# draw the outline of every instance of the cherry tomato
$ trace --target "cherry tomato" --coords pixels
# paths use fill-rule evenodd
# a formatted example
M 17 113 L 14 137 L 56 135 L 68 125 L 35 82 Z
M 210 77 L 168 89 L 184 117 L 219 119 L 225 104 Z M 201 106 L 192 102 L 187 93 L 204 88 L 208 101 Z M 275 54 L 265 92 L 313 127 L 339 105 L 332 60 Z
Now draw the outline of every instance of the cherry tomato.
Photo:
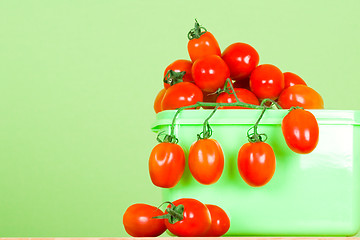
M 202 184 L 208 185 L 217 182 L 221 175 L 223 171 L 224 165 L 224 155 L 222 149 L 220 145 L 216 140 L 208 138 L 209 139 L 202 139 L 198 140 L 191 145 L 188 158 L 188 163 L 190 171 L 192 175 L 196 180 Z
M 154 107 L 155 113 L 161 112 L 162 110 L 162 108 L 161 103 L 164 95 L 166 91 L 165 87 L 164 89 L 160 90 L 155 99 L 154 103 Z
M 283 135 L 287 144 L 292 151 L 302 154 L 306 154 L 312 152 L 316 147 L 318 142 L 319 134 L 319 127 L 316 119 L 312 113 L 303 109 L 293 109 L 283 118 L 282 123 L 282 129 Z
M 196 85 L 201 89 L 206 92 L 214 92 L 220 88 L 223 88 L 227 78 L 229 78 L 230 74 L 229 69 L 225 62 L 219 56 L 215 55 L 210 55 L 199 59 L 194 62 L 192 68 L 192 73 L 193 79 Z
M 204 57 L 204 56 L 213 55 L 221 56 L 221 51 L 218 43 L 216 39 L 213 35 L 213 34 L 207 31 L 207 32 L 203 33 L 199 38 L 195 38 L 189 41 L 187 46 L 189 55 L 192 62 L 194 62 L 198 59 Z
M 167 67 L 164 72 L 164 78 L 165 76 L 169 70 L 172 70 L 176 72 L 180 72 L 184 71 L 186 72 L 184 76 L 183 77 L 183 81 L 186 82 L 193 82 L 191 70 L 192 66 L 192 62 L 188 60 L 180 59 L 178 60 L 176 60 L 169 65 Z M 170 87 L 170 84 L 166 83 L 164 83 L 164 86 L 166 89 Z
M 259 105 L 259 101 L 257 97 L 250 91 L 246 89 L 242 88 L 234 88 L 237 98 L 242 102 L 255 105 Z M 237 101 L 234 94 L 232 94 L 232 91 L 229 93 L 224 92 L 218 95 L 216 102 L 219 103 L 233 103 L 237 102 Z M 226 106 L 221 106 L 223 107 L 219 107 L 219 109 L 244 109 L 244 107 L 240 107 L 234 106 L 235 107 Z
M 237 42 L 239 43 L 234 43 L 229 46 L 224 50 L 222 54 L 222 58 L 228 66 L 230 70 L 230 75 L 233 80 L 239 81 L 243 79 L 247 79 L 258 64 L 259 62 L 259 55 L 257 51 L 249 44 L 243 43 Z
M 250 88 L 253 93 L 261 100 L 267 98 L 274 100 L 276 100 L 284 88 L 284 78 L 283 74 L 280 69 L 273 65 L 269 64 L 263 64 L 256 67 L 253 71 L 250 76 Z
M 324 103 L 322 98 L 320 94 L 313 89 L 307 86 L 303 85 L 294 85 L 283 90 L 278 99 L 278 103 L 282 108 L 289 109 L 294 106 L 295 107 L 297 106 L 302 107 L 305 109 L 323 109 L 324 107 Z
M 172 203 L 176 206 L 181 204 L 184 206 L 183 219 L 173 224 L 169 223 L 168 219 L 165 220 L 165 224 L 168 230 L 172 233 L 177 236 L 184 237 L 199 237 L 204 236 L 209 229 L 211 225 L 211 217 L 210 212 L 206 206 L 206 205 L 195 199 L 189 198 L 184 198 L 176 200 Z
M 164 188 L 171 188 L 175 186 L 180 180 L 183 174 L 185 167 L 185 157 L 183 149 L 177 144 L 167 142 L 163 142 L 156 145 L 153 149 L 150 155 L 149 162 L 149 171 L 151 179 L 154 185 Z
M 303 79 L 301 77 L 294 73 L 290 72 L 284 72 L 283 74 L 284 76 L 285 88 L 295 85 L 301 84 L 299 85 L 307 85 Z
M 164 219 L 154 219 L 153 216 L 163 215 L 162 211 L 153 206 L 148 205 L 146 204 L 138 203 L 132 205 L 128 207 L 123 216 L 123 224 L 125 229 L 128 234 L 134 237 L 156 237 L 162 234 L 166 230 L 165 221 Z
M 163 110 L 172 110 L 176 109 L 180 107 L 192 105 L 202 101 L 203 99 L 203 94 L 200 88 L 195 85 L 195 84 L 187 82 L 181 82 L 176 84 L 175 84 L 168 88 L 165 93 L 161 104 Z
M 211 225 L 205 236 L 210 237 L 219 237 L 223 235 L 229 230 L 230 226 L 230 220 L 227 214 L 223 209 L 216 205 L 208 204 L 206 204 L 206 206 L 209 210 L 211 215 Z
M 240 149 L 238 155 L 238 169 L 241 176 L 245 182 L 249 185 L 253 187 L 257 187 L 262 186 L 266 184 L 270 181 L 273 176 L 275 172 L 275 167 L 276 163 L 274 151 L 270 145 L 264 142 L 260 142 L 250 143 L 250 142 L 243 145 Z

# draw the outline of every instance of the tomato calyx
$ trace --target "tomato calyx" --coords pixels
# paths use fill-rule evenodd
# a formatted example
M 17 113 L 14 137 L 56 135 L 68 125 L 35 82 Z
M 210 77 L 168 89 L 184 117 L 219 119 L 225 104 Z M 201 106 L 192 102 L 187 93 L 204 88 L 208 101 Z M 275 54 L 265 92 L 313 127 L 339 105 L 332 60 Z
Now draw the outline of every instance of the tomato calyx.
M 289 110 L 290 113 L 291 111 L 296 109 L 300 109 L 304 110 L 304 108 L 299 106 L 292 106 Z
M 162 142 L 169 143 L 173 143 L 177 144 L 178 142 L 178 138 L 176 138 L 176 136 L 172 134 L 166 134 L 165 131 L 160 132 L 157 136 L 157 138 L 156 138 L 159 143 L 164 143 Z M 163 135 L 165 136 L 161 139 L 160 137 L 163 136 Z
M 183 78 L 186 73 L 185 71 L 177 72 L 170 69 L 166 74 L 164 77 L 163 82 L 169 84 L 171 86 L 178 83 L 183 82 Z
M 189 40 L 196 39 L 200 38 L 201 36 L 202 35 L 207 32 L 207 29 L 205 27 L 201 26 L 200 25 L 197 20 L 196 18 L 195 20 L 195 24 L 194 28 L 189 31 L 188 34 L 188 38 Z
M 168 201 L 161 204 L 160 207 L 164 204 L 166 203 L 170 204 L 170 207 L 166 208 L 166 210 L 167 214 L 158 216 L 154 216 L 153 218 L 158 219 L 166 219 L 168 220 L 170 224 L 174 224 L 179 221 L 183 220 L 184 216 L 183 217 L 184 209 L 184 205 L 180 204 L 176 206 L 171 202 L 168 202 Z

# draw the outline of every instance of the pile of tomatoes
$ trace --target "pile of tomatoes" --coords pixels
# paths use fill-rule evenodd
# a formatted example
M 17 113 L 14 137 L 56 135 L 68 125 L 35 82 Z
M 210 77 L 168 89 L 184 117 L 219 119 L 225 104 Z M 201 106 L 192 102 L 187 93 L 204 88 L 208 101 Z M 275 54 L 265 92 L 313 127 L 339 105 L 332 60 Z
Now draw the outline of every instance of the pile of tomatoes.
M 206 108 L 214 108 L 213 112 L 204 123 L 203 133 L 198 134 L 198 138 L 190 147 L 187 162 L 183 148 L 178 144 L 178 139 L 171 133 L 165 135 L 153 149 L 149 158 L 149 172 L 152 183 L 156 186 L 163 188 L 174 188 L 182 177 L 186 164 L 195 180 L 204 185 L 215 184 L 220 178 L 224 168 L 224 154 L 220 143 L 215 139 L 211 138 L 211 128 L 207 121 L 216 110 L 227 108 L 235 109 L 250 108 L 264 109 L 258 120 L 251 129 L 253 133 L 248 134 L 248 142 L 239 149 L 237 163 L 239 173 L 244 181 L 251 187 L 261 187 L 268 183 L 274 175 L 276 163 L 275 153 L 270 145 L 265 143 L 266 139 L 265 134 L 259 134 L 256 130 L 265 110 L 275 105 L 279 108 L 289 109 L 281 124 L 282 132 L 286 143 L 290 149 L 299 154 L 307 154 L 312 152 L 317 146 L 319 135 L 319 128 L 316 118 L 308 109 L 324 109 L 323 98 L 313 89 L 307 86 L 304 80 L 293 72 L 283 72 L 273 64 L 259 64 L 259 55 L 253 47 L 245 43 L 233 43 L 221 52 L 219 45 L 215 37 L 195 20 L 195 26 L 188 34 L 188 51 L 190 60 L 179 59 L 168 65 L 164 72 L 164 87 L 155 98 L 154 109 L 156 113 L 166 110 L 181 110 L 201 107 Z M 138 237 L 148 237 L 161 235 L 167 228 L 173 235 L 197 237 L 202 236 L 221 236 L 226 233 L 230 226 L 230 220 L 226 213 L 218 206 L 204 204 L 195 199 L 180 199 L 170 203 L 164 214 L 159 208 L 143 204 L 135 204 L 129 207 L 125 213 L 123 218 L 125 229 L 130 235 Z

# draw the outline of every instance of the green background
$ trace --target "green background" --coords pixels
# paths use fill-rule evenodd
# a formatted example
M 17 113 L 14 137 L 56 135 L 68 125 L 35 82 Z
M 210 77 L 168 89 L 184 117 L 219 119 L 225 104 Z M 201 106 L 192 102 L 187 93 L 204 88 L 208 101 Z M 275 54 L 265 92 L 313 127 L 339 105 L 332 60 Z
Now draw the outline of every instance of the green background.
M 323 96 L 326 109 L 360 109 L 359 81 L 360 31 L 360 21 L 359 17 L 360 1 L 354 0 L 330 1 L 280 1 L 241 1 L 237 0 L 207 1 L 144 1 L 82 1 L 78 0 L 46 1 L 35 0 L 29 1 L 5 0 L 0 3 L 0 237 L 14 237 L 127 236 L 122 225 L 122 216 L 127 207 L 134 203 L 140 202 L 157 205 L 161 202 L 161 190 L 153 186 L 148 175 L 147 162 L 151 150 L 156 143 L 155 136 L 149 129 L 154 120 L 153 101 L 157 93 L 162 87 L 162 74 L 167 65 L 173 61 L 182 58 L 189 59 L 186 47 L 188 30 L 193 27 L 195 18 L 215 35 L 222 49 L 234 42 L 246 42 L 256 48 L 260 56 L 260 63 L 273 63 L 282 70 L 295 72 Z

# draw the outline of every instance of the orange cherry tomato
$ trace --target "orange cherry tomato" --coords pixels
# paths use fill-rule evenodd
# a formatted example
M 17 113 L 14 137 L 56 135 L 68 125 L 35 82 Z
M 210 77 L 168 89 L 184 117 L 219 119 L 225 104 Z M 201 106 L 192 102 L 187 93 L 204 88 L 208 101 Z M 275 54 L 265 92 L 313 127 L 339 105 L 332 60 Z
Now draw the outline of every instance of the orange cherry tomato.
M 242 88 L 234 88 L 236 95 L 239 100 L 240 101 L 249 104 L 258 105 L 260 104 L 258 98 L 250 91 L 246 89 Z M 231 93 L 222 92 L 217 98 L 216 102 L 219 103 L 233 103 L 237 102 L 237 101 L 234 94 L 233 95 L 231 90 Z M 229 106 L 221 106 L 223 107 L 219 107 L 219 109 L 243 109 L 246 107 L 242 107 L 234 106 L 235 107 Z
M 221 56 L 221 51 L 218 43 L 216 39 L 213 35 L 213 34 L 207 31 L 198 38 L 195 38 L 189 41 L 187 46 L 189 55 L 192 62 L 194 62 L 198 59 L 208 55 L 214 55 Z
M 153 149 L 150 155 L 149 162 L 149 171 L 151 180 L 153 184 L 159 187 L 166 188 L 171 188 L 175 186 L 180 180 L 183 174 L 185 167 L 185 155 L 183 150 L 178 144 L 166 142 L 163 142 L 156 145 Z
M 264 142 L 256 142 L 254 143 L 250 142 L 243 145 L 240 149 L 238 155 L 238 169 L 241 176 L 245 182 L 249 185 L 253 187 L 258 187 L 262 186 L 266 184 L 270 181 L 273 176 L 275 172 L 276 161 L 274 152 L 271 146 Z
M 283 135 L 287 144 L 292 151 L 302 154 L 306 154 L 312 152 L 316 147 L 318 142 L 319 136 L 319 127 L 316 119 L 314 115 L 310 112 L 303 109 L 293 109 L 283 118 L 282 123 L 282 129 Z
M 192 66 L 192 62 L 188 60 L 180 59 L 178 60 L 176 60 L 166 67 L 165 71 L 164 72 L 164 77 L 165 77 L 169 70 L 173 70 L 175 72 L 180 72 L 184 71 L 186 72 L 184 76 L 183 77 L 183 81 L 186 82 L 193 82 L 191 70 Z M 166 83 L 164 83 L 164 86 L 166 89 L 170 87 L 170 84 Z
M 227 214 L 223 209 L 216 205 L 210 204 L 206 204 L 206 206 L 209 210 L 211 215 L 211 224 L 210 228 L 205 235 L 207 237 L 219 237 L 223 235 L 229 230 L 230 226 L 230 220 Z
M 217 182 L 222 174 L 224 166 L 224 155 L 222 149 L 220 145 L 216 140 L 208 138 L 209 139 L 201 139 L 194 142 L 190 148 L 189 154 L 188 161 L 189 168 L 192 175 L 196 180 L 202 184 L 208 185 Z
M 168 88 L 165 93 L 162 102 L 161 101 L 162 110 L 173 110 L 181 107 L 186 106 L 192 105 L 203 101 L 203 94 L 200 88 L 195 85 L 195 84 L 187 82 L 181 82 L 176 84 L 175 84 Z
M 162 108 L 161 103 L 164 95 L 166 91 L 165 87 L 164 89 L 160 90 L 156 97 L 154 101 L 154 107 L 155 113 L 161 112 L 162 110 Z
M 287 88 L 283 90 L 278 99 L 278 103 L 281 107 L 285 109 L 289 109 L 292 107 L 297 107 L 295 106 L 301 107 L 305 109 L 324 109 L 324 103 L 322 98 L 320 94 L 313 89 L 307 86 L 303 85 L 294 85 L 292 86 Z

